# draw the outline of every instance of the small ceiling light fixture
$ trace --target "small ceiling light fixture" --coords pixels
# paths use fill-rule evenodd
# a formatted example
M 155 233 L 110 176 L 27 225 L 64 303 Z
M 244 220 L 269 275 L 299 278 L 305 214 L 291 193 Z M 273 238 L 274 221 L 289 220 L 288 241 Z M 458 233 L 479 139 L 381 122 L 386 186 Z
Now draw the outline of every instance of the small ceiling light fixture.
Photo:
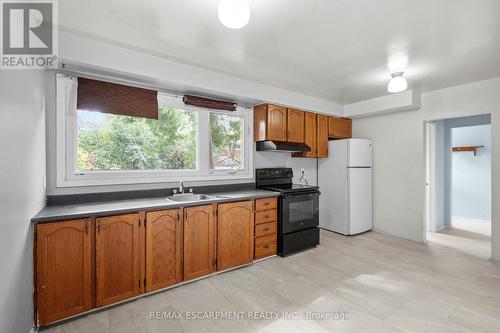
M 392 93 L 396 93 L 404 91 L 407 89 L 407 81 L 403 76 L 404 72 L 396 72 L 391 74 L 391 78 L 388 84 L 387 88 L 388 92 Z
M 238 29 L 242 28 L 248 24 L 250 17 L 250 8 L 248 2 L 245 0 L 220 0 L 218 7 L 218 17 L 221 23 L 225 26 L 232 29 Z

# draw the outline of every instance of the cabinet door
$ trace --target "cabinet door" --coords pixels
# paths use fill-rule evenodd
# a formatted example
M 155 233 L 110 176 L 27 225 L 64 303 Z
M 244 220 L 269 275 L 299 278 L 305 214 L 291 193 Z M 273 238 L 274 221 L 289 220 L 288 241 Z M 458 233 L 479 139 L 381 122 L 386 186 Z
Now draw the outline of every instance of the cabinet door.
M 267 140 L 286 141 L 287 139 L 286 135 L 287 127 L 287 112 L 285 107 L 277 106 L 269 104 L 267 106 Z
M 305 139 L 304 143 L 311 148 L 311 152 L 301 152 L 292 154 L 293 157 L 300 157 L 313 158 L 317 157 L 317 116 L 315 113 L 305 112 Z
M 181 259 L 182 249 L 182 226 L 180 218 L 180 209 L 174 209 L 170 210 L 149 212 L 146 213 L 146 291 L 148 292 L 164 288 L 182 281 Z
M 317 157 L 328 157 L 328 116 L 318 114 L 317 117 Z
M 223 204 L 218 205 L 217 212 L 217 269 L 221 270 L 253 262 L 253 244 L 254 228 L 253 205 L 253 201 L 240 202 Z
M 75 220 L 60 222 L 38 224 L 36 228 L 36 275 L 38 324 L 43 325 L 89 310 L 91 306 L 91 239 L 89 231 L 89 220 Z
M 289 108 L 287 110 L 287 141 L 289 142 L 304 143 L 304 124 L 305 126 L 304 116 L 305 112 Z
M 203 205 L 205 206 L 189 207 L 184 209 L 184 279 L 189 280 L 206 275 L 214 271 L 215 267 L 215 230 L 214 209 L 214 205 Z
M 139 235 L 140 223 L 139 214 L 130 214 L 99 218 L 96 219 L 96 306 L 100 307 L 133 297 L 140 293 L 141 281 L 139 266 Z
M 329 137 L 333 139 L 344 139 L 351 138 L 352 136 L 352 121 L 353 120 L 349 119 L 334 117 L 329 117 Z

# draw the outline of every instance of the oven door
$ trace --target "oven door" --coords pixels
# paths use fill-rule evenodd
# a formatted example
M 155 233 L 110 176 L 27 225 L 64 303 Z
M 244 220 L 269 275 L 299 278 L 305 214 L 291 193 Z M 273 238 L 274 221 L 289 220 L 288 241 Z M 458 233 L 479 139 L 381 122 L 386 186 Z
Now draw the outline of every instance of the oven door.
M 284 234 L 319 226 L 319 192 L 315 192 L 313 193 L 287 194 L 282 197 L 282 205 L 281 209 L 282 223 L 282 231 Z

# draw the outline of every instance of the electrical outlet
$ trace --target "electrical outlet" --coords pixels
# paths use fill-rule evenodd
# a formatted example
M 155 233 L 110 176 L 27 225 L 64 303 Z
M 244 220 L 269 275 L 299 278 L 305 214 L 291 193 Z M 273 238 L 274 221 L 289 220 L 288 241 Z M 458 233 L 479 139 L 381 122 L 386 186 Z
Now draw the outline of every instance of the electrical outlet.
M 302 168 L 300 170 L 301 175 L 304 175 L 305 174 L 305 170 L 306 169 Z

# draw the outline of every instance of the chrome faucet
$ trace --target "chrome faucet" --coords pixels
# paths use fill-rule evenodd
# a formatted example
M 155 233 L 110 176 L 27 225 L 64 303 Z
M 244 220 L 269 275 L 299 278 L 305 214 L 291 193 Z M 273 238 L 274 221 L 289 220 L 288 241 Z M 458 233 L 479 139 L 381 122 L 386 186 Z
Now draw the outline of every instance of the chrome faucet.
M 184 193 L 184 184 L 182 179 L 180 182 L 179 191 L 179 193 L 182 194 Z

